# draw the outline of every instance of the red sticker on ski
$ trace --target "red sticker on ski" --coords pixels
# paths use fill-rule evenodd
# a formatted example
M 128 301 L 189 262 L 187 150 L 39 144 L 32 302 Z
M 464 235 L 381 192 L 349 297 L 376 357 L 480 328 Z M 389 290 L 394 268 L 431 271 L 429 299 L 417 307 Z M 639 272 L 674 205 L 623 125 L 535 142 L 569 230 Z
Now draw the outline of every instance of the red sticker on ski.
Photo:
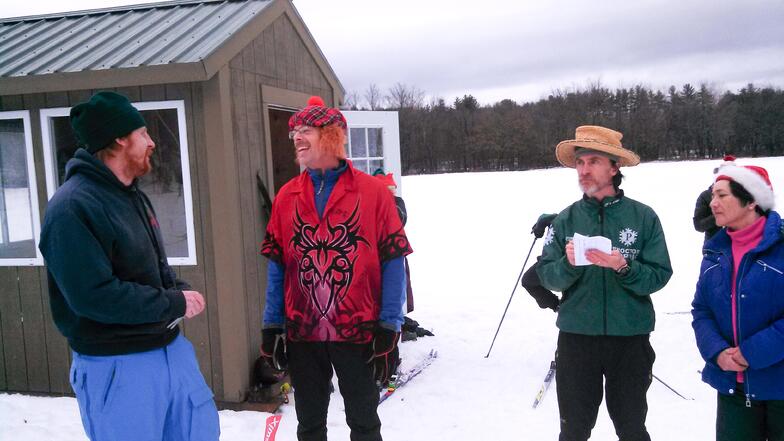
M 275 441 L 276 432 L 277 432 L 282 415 L 272 415 L 266 419 L 266 427 L 264 437 L 264 441 Z

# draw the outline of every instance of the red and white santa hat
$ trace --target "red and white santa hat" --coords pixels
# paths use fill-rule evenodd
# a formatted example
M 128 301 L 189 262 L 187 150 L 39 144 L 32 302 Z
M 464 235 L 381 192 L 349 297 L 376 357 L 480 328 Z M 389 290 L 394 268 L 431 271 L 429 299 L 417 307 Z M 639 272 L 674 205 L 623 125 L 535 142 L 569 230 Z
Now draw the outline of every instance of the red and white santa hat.
M 715 181 L 724 180 L 728 180 L 736 182 L 749 192 L 759 207 L 766 211 L 772 209 L 775 204 L 774 194 L 771 182 L 767 170 L 761 167 L 749 165 L 745 166 L 740 166 L 734 163 L 734 156 L 717 168 Z

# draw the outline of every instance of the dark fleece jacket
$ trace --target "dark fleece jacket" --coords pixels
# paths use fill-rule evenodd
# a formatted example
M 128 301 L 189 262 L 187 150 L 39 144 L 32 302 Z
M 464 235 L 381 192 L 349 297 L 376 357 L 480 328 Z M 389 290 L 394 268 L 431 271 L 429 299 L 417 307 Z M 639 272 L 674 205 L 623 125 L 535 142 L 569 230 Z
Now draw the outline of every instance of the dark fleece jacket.
M 50 302 L 54 321 L 75 351 L 86 355 L 113 355 L 147 351 L 165 346 L 178 335 L 179 328 L 167 329 L 167 324 L 185 313 L 185 301 L 182 290 L 190 289 L 188 285 L 176 279 L 174 271 L 168 265 L 158 224 L 149 199 L 137 186 L 136 181 L 127 187 L 99 160 L 81 148 L 67 164 L 65 181 L 48 204 L 41 235 L 40 249 L 46 261 L 49 279 Z

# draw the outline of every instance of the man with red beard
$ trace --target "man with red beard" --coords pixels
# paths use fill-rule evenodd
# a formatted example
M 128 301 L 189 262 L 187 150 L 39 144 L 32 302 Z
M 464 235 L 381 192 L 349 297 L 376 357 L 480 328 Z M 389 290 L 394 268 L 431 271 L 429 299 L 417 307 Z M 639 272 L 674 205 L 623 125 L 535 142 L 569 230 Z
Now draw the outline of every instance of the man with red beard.
M 278 369 L 288 368 L 294 389 L 298 426 L 298 439 L 304 441 L 327 440 L 326 424 L 333 369 L 337 375 L 352 441 L 381 441 L 380 422 L 377 412 L 379 384 L 384 384 L 395 371 L 398 360 L 397 349 L 406 291 L 404 257 L 412 252 L 391 194 L 379 180 L 353 168 L 345 153 L 346 121 L 339 109 L 326 107 L 320 97 L 311 97 L 307 106 L 289 118 L 289 126 L 298 162 L 305 170 L 282 187 L 274 201 L 261 253 L 269 258 L 261 353 Z
M 651 441 L 645 425 L 647 410 L 647 391 L 650 385 L 655 354 L 649 342 L 655 319 L 650 295 L 664 287 L 671 275 L 672 271 L 661 223 L 651 208 L 626 196 L 619 187 L 622 177 L 619 167 L 636 165 L 641 161 L 636 154 L 621 145 L 622 133 L 600 126 L 581 126 L 576 129 L 575 139 L 561 142 L 556 148 L 556 157 L 562 165 L 576 169 L 583 197 L 557 215 L 547 236 L 537 272 L 545 289 L 563 292 L 557 319 L 559 333 L 556 357 L 556 380 L 560 419 L 560 441 L 587 441 L 595 424 L 604 389 L 608 411 L 620 441 Z M 572 238 L 578 233 L 584 236 L 602 236 L 610 239 L 613 248 L 609 254 L 593 248 L 585 252 L 586 264 L 576 257 Z
M 178 278 L 168 263 L 158 222 L 150 200 L 137 185 L 138 179 L 151 170 L 150 157 L 155 147 L 142 116 L 126 97 L 113 92 L 98 92 L 87 102 L 74 106 L 70 113 L 71 126 L 81 146 L 66 166 L 65 181 L 48 203 L 41 234 L 40 249 L 47 263 L 50 299 L 53 319 L 73 350 L 73 361 L 69 378 L 78 402 L 85 432 L 92 441 L 157 439 L 217 441 L 219 436 L 218 415 L 213 396 L 200 371 L 191 343 L 180 333 L 177 324 L 183 318 L 191 319 L 205 309 L 204 297 Z

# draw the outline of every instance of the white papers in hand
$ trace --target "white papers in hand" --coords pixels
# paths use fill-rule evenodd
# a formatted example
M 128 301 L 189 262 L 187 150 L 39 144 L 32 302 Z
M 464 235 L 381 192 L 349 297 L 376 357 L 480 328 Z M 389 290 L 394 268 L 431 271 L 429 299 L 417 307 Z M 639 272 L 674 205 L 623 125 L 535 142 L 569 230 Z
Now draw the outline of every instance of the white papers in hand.
M 585 252 L 592 249 L 598 250 L 611 255 L 612 249 L 612 244 L 610 239 L 602 236 L 584 236 L 578 233 L 574 233 L 573 239 L 575 258 L 575 265 L 580 266 L 591 265 L 592 263 L 587 260 L 585 256 Z

